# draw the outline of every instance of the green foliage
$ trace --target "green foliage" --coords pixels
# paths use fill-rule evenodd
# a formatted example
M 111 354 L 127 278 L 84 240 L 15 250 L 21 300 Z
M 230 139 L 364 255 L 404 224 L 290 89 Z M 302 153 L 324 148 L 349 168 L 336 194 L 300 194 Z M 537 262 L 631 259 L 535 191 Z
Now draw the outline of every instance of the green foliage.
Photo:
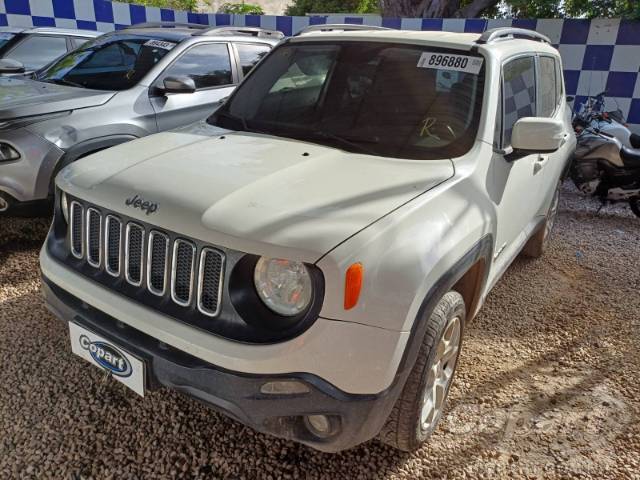
M 225 3 L 220 7 L 219 12 L 229 14 L 264 15 L 264 12 L 261 6 L 242 2 L 243 3 Z
M 621 17 L 635 19 L 640 19 L 640 2 L 633 0 L 566 0 L 564 7 L 565 12 L 569 16 L 584 16 L 588 18 L 605 17 Z
M 196 10 L 198 4 L 198 0 L 117 0 L 126 3 L 132 3 L 147 6 L 157 7 L 162 8 L 168 8 L 178 10 L 192 11 Z
M 292 4 L 286 9 L 285 14 L 295 16 L 303 16 L 309 13 L 379 13 L 379 8 L 377 0 L 294 0 Z

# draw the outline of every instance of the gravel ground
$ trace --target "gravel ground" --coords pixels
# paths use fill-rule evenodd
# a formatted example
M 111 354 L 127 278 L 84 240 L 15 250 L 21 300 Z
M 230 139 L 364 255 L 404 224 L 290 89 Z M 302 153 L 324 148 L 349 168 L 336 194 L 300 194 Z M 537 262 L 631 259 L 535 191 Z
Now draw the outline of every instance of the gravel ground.
M 596 216 L 597 205 L 567 187 L 563 193 L 556 233 L 549 253 L 539 261 L 517 260 L 490 295 L 479 317 L 469 326 L 447 414 L 429 444 L 413 454 L 398 453 L 375 441 L 338 455 L 322 454 L 300 445 L 259 434 L 184 397 L 162 389 L 141 399 L 114 381 L 100 386 L 101 373 L 70 353 L 66 326 L 47 313 L 40 298 L 37 262 L 38 248 L 48 227 L 46 219 L 36 221 L 0 219 L 0 429 L 0 478 L 406 478 L 640 478 L 640 358 L 637 345 L 640 340 L 640 223 L 625 206 L 606 208 Z

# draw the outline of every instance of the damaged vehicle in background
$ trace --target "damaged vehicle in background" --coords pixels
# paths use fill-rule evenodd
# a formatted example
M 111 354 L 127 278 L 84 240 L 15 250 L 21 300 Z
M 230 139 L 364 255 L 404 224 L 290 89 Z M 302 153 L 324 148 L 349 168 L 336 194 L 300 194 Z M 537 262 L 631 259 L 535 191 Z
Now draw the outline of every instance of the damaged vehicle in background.
M 63 57 L 32 79 L 14 77 L 0 78 L 0 214 L 30 213 L 49 207 L 53 192 L 53 177 L 63 167 L 87 155 L 115 145 L 160 131 L 168 130 L 202 120 L 212 113 L 251 69 L 282 37 L 283 33 L 255 28 L 215 27 L 186 24 L 147 23 L 134 26 L 101 36 Z

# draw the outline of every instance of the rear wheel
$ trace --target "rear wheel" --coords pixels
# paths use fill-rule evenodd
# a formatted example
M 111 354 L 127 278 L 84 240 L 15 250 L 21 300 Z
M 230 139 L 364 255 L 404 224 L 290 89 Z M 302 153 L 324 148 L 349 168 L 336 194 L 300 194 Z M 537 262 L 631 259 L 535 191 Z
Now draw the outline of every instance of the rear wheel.
M 525 256 L 533 258 L 538 258 L 543 255 L 548 245 L 554 227 L 558 209 L 561 184 L 559 181 L 550 206 L 548 210 L 543 224 L 539 229 L 528 241 L 523 248 L 522 252 Z
M 381 441 L 401 450 L 410 451 L 419 448 L 435 429 L 442 415 L 449 390 L 453 380 L 461 345 L 466 312 L 463 298 L 458 292 L 450 291 L 442 297 L 428 320 L 427 329 L 415 364 L 408 378 L 403 390 L 379 436 Z
M 636 216 L 640 217 L 640 197 L 634 197 L 629 200 L 629 201 L 631 209 Z

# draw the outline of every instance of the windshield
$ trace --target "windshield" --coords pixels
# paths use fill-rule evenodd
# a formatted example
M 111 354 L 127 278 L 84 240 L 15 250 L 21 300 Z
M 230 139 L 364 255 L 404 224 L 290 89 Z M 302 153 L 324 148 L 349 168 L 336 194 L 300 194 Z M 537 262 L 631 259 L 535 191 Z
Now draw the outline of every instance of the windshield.
M 38 75 L 38 80 L 48 82 L 99 90 L 124 90 L 132 87 L 146 75 L 152 67 L 170 51 L 177 43 L 169 41 L 135 35 L 118 34 L 101 37 L 86 43 L 76 50 L 63 57 Z
M 408 45 L 358 41 L 354 42 L 327 43 L 321 42 L 289 43 L 276 48 L 246 79 L 227 103 L 210 118 L 209 122 L 224 128 L 259 132 L 333 146 L 349 151 L 390 157 L 420 159 L 450 158 L 466 153 L 474 142 L 482 101 L 484 70 L 482 57 L 464 52 Z

